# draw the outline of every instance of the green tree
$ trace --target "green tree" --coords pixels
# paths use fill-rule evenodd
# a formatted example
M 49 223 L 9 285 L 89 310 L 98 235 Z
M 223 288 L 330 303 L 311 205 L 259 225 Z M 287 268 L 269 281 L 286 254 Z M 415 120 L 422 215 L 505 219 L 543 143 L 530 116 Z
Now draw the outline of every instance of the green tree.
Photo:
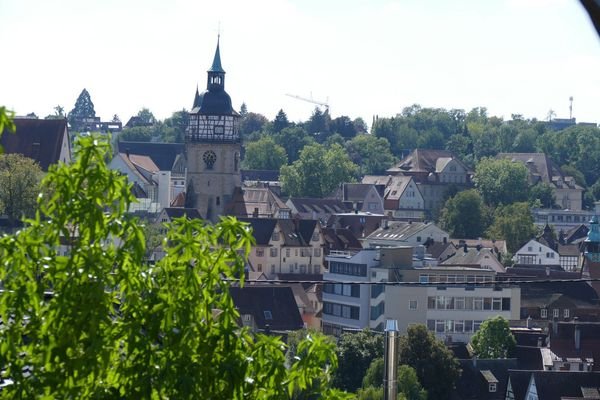
M 323 143 L 331 133 L 330 128 L 331 120 L 328 109 L 323 112 L 316 106 L 313 113 L 309 119 L 306 124 L 306 128 L 309 134 L 315 138 L 319 143 Z
M 143 124 L 151 125 L 156 123 L 158 121 L 157 120 L 153 114 L 149 109 L 144 107 L 137 113 L 137 117 L 141 118 L 140 119 L 140 122 Z
M 249 137 L 253 133 L 261 131 L 265 125 L 269 121 L 266 117 L 261 114 L 251 112 L 247 112 L 244 114 L 242 114 L 240 121 L 238 130 L 240 137 L 245 138 Z
M 362 381 L 362 387 L 365 388 L 372 386 L 374 387 L 378 387 L 383 385 L 384 373 L 385 363 L 383 357 L 381 357 L 373 360 L 366 371 Z
M 278 133 L 282 131 L 284 129 L 290 126 L 290 124 L 286 114 L 282 109 L 280 109 L 275 118 L 272 126 L 274 133 Z
M 136 126 L 132 127 L 124 128 L 122 132 L 119 135 L 119 140 L 124 141 L 150 142 L 155 135 L 155 128 L 147 126 Z
M 4 321 L 0 359 L 4 376 L 15 381 L 0 392 L 2 398 L 91 398 L 157 399 L 161 398 L 266 399 L 287 399 L 300 394 L 308 396 L 318 393 L 325 398 L 342 398 L 346 395 L 329 388 L 330 373 L 336 366 L 335 346 L 323 336 L 316 335 L 298 344 L 298 353 L 305 355 L 286 367 L 284 345 L 279 338 L 253 334 L 238 325 L 239 315 L 229 294 L 230 281 L 243 276 L 245 260 L 253 242 L 252 234 L 245 225 L 232 218 L 224 218 L 216 225 L 182 218 L 169 225 L 165 243 L 167 256 L 154 265 L 144 264 L 145 240 L 139 221 L 125 213 L 134 198 L 124 176 L 108 169 L 104 161 L 110 153 L 109 145 L 99 136 L 78 139 L 74 163 L 53 168 L 44 182 L 53 188 L 52 196 L 39 199 L 40 213 L 16 234 L 0 238 L 0 257 L 3 263 L 0 275 L 5 290 L 0 299 L 0 318 Z M 63 238 L 71 245 L 70 256 L 63 256 L 57 252 Z
M 489 212 L 477 190 L 472 189 L 458 193 L 453 197 L 449 198 L 441 211 L 440 222 L 441 227 L 449 233 L 451 237 L 458 238 L 476 238 L 481 237 L 487 227 L 489 219 Z
M 494 159 L 488 158 L 480 161 L 476 166 L 474 179 L 476 188 L 479 190 L 486 204 L 494 206 L 501 204 L 509 204 L 527 199 L 528 192 L 527 171 L 526 167 L 520 163 L 505 159 Z
M 501 316 L 488 319 L 482 323 L 479 330 L 471 337 L 471 344 L 476 355 L 480 358 L 491 359 L 502 358 L 506 358 L 516 346 L 516 340 L 510 330 L 508 321 Z
M 527 202 L 518 202 L 508 205 L 499 207 L 495 210 L 493 222 L 486 232 L 486 236 L 492 239 L 506 239 L 508 251 L 514 254 L 522 245 L 535 236 L 537 231 L 533 222 L 533 219 Z
M 8 218 L 9 223 L 12 225 L 24 217 L 29 218 L 33 217 L 37 208 L 37 199 L 40 187 L 40 183 L 43 173 L 36 161 L 18 154 L 0 154 L 0 214 L 5 214 Z
M 536 205 L 540 206 L 544 208 L 553 208 L 556 204 L 556 199 L 554 194 L 554 190 L 552 186 L 546 183 L 541 182 L 537 184 L 530 188 L 529 193 L 529 202 L 532 206 Z
M 319 144 L 312 144 L 305 147 L 300 154 L 300 158 L 291 165 L 283 166 L 280 171 L 280 174 L 283 190 L 291 196 L 322 197 L 329 194 L 341 183 L 351 181 L 356 174 L 358 168 L 355 164 L 351 162 L 346 152 L 341 146 L 334 144 L 331 148 L 327 149 L 323 146 Z
M 287 164 L 287 156 L 283 147 L 276 144 L 272 137 L 268 136 L 265 136 L 257 141 L 246 144 L 244 163 L 245 168 L 251 169 L 274 170 L 279 170 L 282 166 Z
M 360 134 L 348 141 L 345 146 L 351 160 L 360 167 L 359 175 L 384 174 L 386 170 L 392 166 L 395 161 L 395 159 L 391 152 L 389 143 L 386 138 L 381 138 L 368 134 Z
M 405 364 L 411 367 L 415 370 L 418 380 L 427 391 L 429 399 L 448 399 L 460 374 L 459 363 L 448 348 L 440 341 L 436 339 L 433 333 L 428 331 L 426 327 L 422 325 L 415 325 L 409 327 L 406 335 L 400 338 L 399 355 L 399 360 L 401 364 Z
M 407 365 L 398 365 L 398 388 L 399 398 L 404 398 L 410 400 L 427 400 L 427 392 L 423 389 L 413 368 Z M 370 390 L 366 390 L 371 387 L 383 389 L 384 369 L 384 358 L 376 358 L 370 365 L 363 379 L 363 389 L 364 393 L 380 393 Z M 383 398 L 383 392 L 381 392 L 381 398 Z M 358 393 L 361 392 L 360 388 Z
M 574 178 L 576 183 L 584 188 L 588 186 L 586 180 L 584 176 L 575 166 L 571 165 L 564 165 L 560 167 L 561 171 L 564 175 L 573 177 Z
M 292 163 L 298 159 L 303 148 L 308 145 L 316 142 L 302 127 L 297 126 L 285 128 L 278 134 L 274 135 L 274 139 L 276 143 L 284 148 L 288 157 L 288 162 Z
M 343 333 L 338 340 L 337 352 L 338 356 L 338 368 L 334 376 L 334 386 L 341 389 L 354 392 L 360 387 L 366 372 L 369 367 L 374 360 L 383 356 L 383 335 L 367 330 L 354 333 Z
M 81 125 L 81 121 L 87 118 L 94 118 L 96 115 L 91 97 L 88 91 L 84 88 L 78 97 L 74 106 L 74 107 L 68 115 L 67 119 L 71 126 L 74 130 L 78 130 Z
M 346 139 L 351 139 L 357 135 L 358 130 L 351 119 L 347 116 L 341 116 L 332 120 L 330 124 L 330 131 L 333 133 L 338 133 Z

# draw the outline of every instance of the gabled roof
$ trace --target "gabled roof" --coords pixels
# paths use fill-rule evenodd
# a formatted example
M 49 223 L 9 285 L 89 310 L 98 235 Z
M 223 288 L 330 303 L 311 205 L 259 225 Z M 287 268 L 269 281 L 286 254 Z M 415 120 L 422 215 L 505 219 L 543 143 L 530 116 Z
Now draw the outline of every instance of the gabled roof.
M 493 250 L 500 253 L 507 253 L 506 240 L 484 239 L 467 239 L 453 238 L 449 240 L 456 246 L 460 247 L 466 244 L 470 248 L 475 248 L 479 246 Z
M 327 222 L 327 227 L 347 228 L 358 238 L 363 238 L 369 235 L 374 231 L 378 229 L 382 220 L 386 218 L 386 216 L 361 213 L 344 213 L 342 214 L 335 214 L 330 216 Z
M 133 154 L 137 155 L 148 156 L 156 165 L 161 171 L 170 171 L 175 163 L 176 156 L 184 152 L 184 143 L 165 143 L 139 142 L 119 141 L 117 145 L 118 152 L 133 155 Z
M 365 184 L 369 184 L 382 185 L 387 186 L 390 182 L 393 176 L 389 175 L 366 175 L 362 178 L 361 183 Z
M 441 242 L 432 242 L 426 246 L 426 253 L 430 255 L 433 258 L 439 259 L 444 253 L 456 253 L 456 247 L 450 242 L 443 243 Z
M 278 224 L 282 232 L 285 246 L 308 246 L 318 222 L 315 220 L 308 220 L 304 219 L 302 220 L 280 219 Z
M 516 359 L 512 358 L 510 359 L 477 359 L 475 362 L 471 359 L 463 359 L 459 361 L 462 371 L 461 376 L 456 384 L 456 390 L 462 399 L 476 399 L 480 400 L 493 399 L 504 399 L 508 380 L 508 370 L 517 368 L 518 364 Z M 490 383 L 496 383 L 496 392 L 490 392 L 489 388 Z
M 64 140 L 68 140 L 67 129 L 67 121 L 64 119 L 38 119 L 14 118 L 17 133 L 13 134 L 6 131 L 0 138 L 0 143 L 4 148 L 5 154 L 21 154 L 38 162 L 43 171 L 47 171 L 49 166 L 57 163 L 60 161 L 71 161 L 59 159 Z
M 130 154 L 128 158 L 131 162 L 136 168 L 140 168 L 147 172 L 152 173 L 156 173 L 160 171 L 157 166 L 150 157 L 140 155 Z M 121 156 L 128 156 L 121 153 Z
M 387 170 L 386 172 L 394 174 L 409 172 L 414 173 L 420 172 L 423 173 L 438 173 L 442 171 L 440 168 L 444 167 L 452 159 L 454 159 L 461 164 L 466 171 L 470 172 L 469 168 L 451 152 L 446 150 L 424 149 L 416 149 L 394 166 Z M 439 163 L 437 162 L 441 159 L 443 160 Z
M 247 217 L 251 216 L 256 217 L 278 217 L 279 210 L 289 211 L 289 207 L 269 188 L 252 188 L 246 187 L 235 193 L 231 213 L 236 216 Z
M 486 248 L 482 248 L 479 250 L 475 248 L 468 248 L 466 253 L 463 248 L 459 248 L 454 255 L 440 263 L 442 265 L 476 265 L 474 264 L 480 265 L 483 259 L 487 256 L 498 262 L 496 257 L 491 250 Z
M 329 198 L 328 199 L 314 198 L 297 198 L 291 197 L 288 201 L 298 213 L 332 214 L 346 212 L 350 211 L 346 205 L 341 200 Z
M 537 394 L 539 399 L 548 400 L 559 400 L 567 398 L 583 398 L 583 393 L 582 388 L 596 388 L 600 387 L 600 372 L 594 372 L 549 371 L 533 371 L 509 370 L 509 376 L 515 399 L 524 399 L 531 379 L 532 374 L 535 383 Z
M 273 331 L 290 331 L 302 329 L 304 325 L 301 317 L 291 288 L 287 286 L 282 287 L 273 285 L 263 286 L 254 285 L 242 288 L 236 287 L 230 287 L 230 293 L 236 307 L 241 315 L 249 314 L 253 316 L 258 329 L 263 330 L 269 325 L 269 329 Z
M 384 195 L 386 199 L 391 200 L 396 200 L 400 198 L 403 194 L 407 187 L 410 183 L 413 177 L 400 175 L 398 176 L 393 176 L 385 190 L 385 194 Z
M 519 162 L 526 166 L 529 172 L 529 180 L 531 184 L 535 184 L 541 182 L 555 186 L 559 178 L 568 185 L 578 189 L 584 189 L 574 183 L 573 179 L 564 175 L 560 169 L 554 163 L 545 153 L 498 153 L 497 158 L 502 159 L 500 158 L 508 159 L 514 162 Z
M 322 229 L 325 245 L 329 250 L 359 250 L 363 248 L 360 242 L 353 233 L 349 229 L 341 228 L 324 228 Z
M 589 232 L 589 228 L 585 224 L 581 224 L 574 227 L 565 232 L 563 236 L 564 243 L 568 244 L 573 243 L 579 239 L 585 239 Z
M 187 208 L 169 207 L 164 209 L 165 212 L 170 219 L 179 218 L 185 216 L 189 219 L 202 219 L 202 217 L 197 209 L 193 208 Z
M 257 245 L 268 245 L 276 225 L 277 225 L 277 219 L 271 218 L 237 218 L 241 221 L 245 222 L 249 224 L 254 236 Z
M 363 202 L 368 194 L 373 188 L 382 196 L 383 192 L 383 186 L 378 190 L 376 186 L 371 184 L 357 183 L 343 183 L 343 202 Z

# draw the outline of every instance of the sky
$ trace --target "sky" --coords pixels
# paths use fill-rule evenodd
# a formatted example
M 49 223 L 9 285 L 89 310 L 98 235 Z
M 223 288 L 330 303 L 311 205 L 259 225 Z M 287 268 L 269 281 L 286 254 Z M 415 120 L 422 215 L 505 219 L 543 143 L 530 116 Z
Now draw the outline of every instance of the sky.
M 196 87 L 206 88 L 206 70 L 210 67 L 220 31 L 221 59 L 226 73 L 225 86 L 237 110 L 245 102 L 249 111 L 261 113 L 271 120 L 281 108 L 293 122 L 309 119 L 315 104 L 285 95 L 290 94 L 329 104 L 331 116 L 362 117 L 369 125 L 374 115 L 390 118 L 411 105 L 469 110 L 479 106 L 488 108 L 488 114 L 510 119 L 512 114 L 545 120 L 552 109 L 558 118 L 569 118 L 569 97 L 573 96 L 573 115 L 579 122 L 600 122 L 600 40 L 578 0 L 217 0 L 0 0 L 0 103 L 22 115 L 33 112 L 42 117 L 53 113 L 57 104 L 70 111 L 83 88 L 89 91 L 98 116 L 109 121 L 115 113 L 124 121 L 146 106 L 161 120 L 178 110 L 191 108 Z

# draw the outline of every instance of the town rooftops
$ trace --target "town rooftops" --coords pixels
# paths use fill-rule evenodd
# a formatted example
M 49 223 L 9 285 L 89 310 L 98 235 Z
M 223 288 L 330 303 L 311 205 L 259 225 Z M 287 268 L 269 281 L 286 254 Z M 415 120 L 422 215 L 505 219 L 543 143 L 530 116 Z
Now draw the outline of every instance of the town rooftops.
M 392 174 L 407 173 L 440 173 L 450 160 L 455 159 L 462 165 L 466 171 L 470 171 L 468 167 L 458 159 L 455 156 L 452 152 L 446 150 L 424 149 L 416 149 L 397 164 L 386 171 L 387 172 Z
M 16 133 L 4 132 L 0 138 L 0 143 L 3 147 L 6 154 L 21 154 L 38 162 L 43 171 L 47 171 L 50 165 L 56 164 L 60 161 L 65 162 L 70 162 L 70 146 L 67 131 L 67 123 L 66 119 L 41 119 L 15 118 Z M 69 149 L 68 158 L 60 159 L 62 149 L 65 144 L 64 141 L 67 141 L 66 145 Z
M 263 218 L 239 218 L 239 220 L 250 224 L 257 245 L 268 245 L 276 226 L 280 227 L 285 246 L 296 246 L 294 247 L 308 246 L 313 233 L 317 227 L 317 220 L 310 220 Z
M 373 232 L 368 237 L 368 239 L 375 239 L 392 240 L 403 241 L 413 236 L 427 227 L 431 223 L 417 222 L 401 222 L 395 221 L 393 222 L 389 222 L 387 226 L 381 227 Z
M 298 213 L 333 214 L 346 212 L 350 211 L 341 200 L 330 198 L 325 199 L 315 198 L 295 198 L 293 197 L 288 200 L 288 204 Z
M 117 145 L 117 149 L 119 153 L 123 153 L 131 155 L 135 155 L 148 156 L 156 165 L 160 171 L 170 171 L 172 168 L 178 155 L 184 153 L 184 144 L 180 143 L 164 143 L 142 142 L 119 141 Z
M 514 399 L 524 399 L 532 377 L 535 383 L 537 394 L 537 398 L 545 400 L 586 399 L 599 399 L 600 395 L 593 397 L 584 397 L 584 392 L 588 392 L 587 388 L 593 388 L 597 393 L 600 386 L 600 372 L 594 372 L 549 371 L 537 371 L 509 370 L 509 376 L 511 388 L 514 395 Z
M 292 289 L 288 286 L 279 286 L 269 285 L 267 286 L 247 286 L 243 288 L 237 287 L 230 287 L 230 293 L 236 308 L 238 308 L 240 315 L 253 315 L 258 330 L 264 330 L 268 328 L 273 331 L 290 331 L 302 329 L 304 325 L 298 309 Z
M 184 208 L 172 207 L 168 207 L 163 209 L 167 215 L 170 219 L 179 218 L 185 216 L 189 219 L 202 219 L 202 218 L 198 210 L 194 208 Z

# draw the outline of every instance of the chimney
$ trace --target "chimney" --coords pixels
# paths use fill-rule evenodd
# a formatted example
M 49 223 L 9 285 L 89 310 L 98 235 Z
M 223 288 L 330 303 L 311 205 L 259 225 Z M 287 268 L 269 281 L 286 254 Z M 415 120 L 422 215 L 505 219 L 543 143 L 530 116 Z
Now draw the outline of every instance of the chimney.
M 550 276 L 550 267 L 548 266 L 545 268 L 546 276 Z
M 532 319 L 531 316 L 528 316 L 526 320 L 526 328 L 530 329 L 531 327 L 531 323 Z
M 554 316 L 552 323 L 552 328 L 554 337 L 555 336 L 558 334 L 558 319 L 555 317 Z
M 474 353 L 473 355 L 472 358 L 472 364 L 475 369 L 477 365 L 477 357 Z
M 446 244 L 447 242 L 447 237 L 444 236 L 443 239 L 443 244 Z
M 476 248 L 478 252 L 481 251 L 482 247 L 482 246 L 481 244 L 477 244 Z
M 252 215 L 254 218 L 258 218 L 259 214 L 259 210 L 258 207 L 255 207 Z
M 580 326 L 576 324 L 575 327 L 574 333 L 575 347 L 576 350 L 579 351 L 581 347 L 581 330 Z
M 463 250 L 465 254 L 466 253 L 468 252 L 468 248 L 466 242 L 463 246 Z
M 129 159 L 130 155 L 130 149 L 128 148 L 126 148 L 126 152 L 125 150 L 127 158 Z
M 540 348 L 542 347 L 542 337 L 538 337 L 537 342 L 537 347 Z

